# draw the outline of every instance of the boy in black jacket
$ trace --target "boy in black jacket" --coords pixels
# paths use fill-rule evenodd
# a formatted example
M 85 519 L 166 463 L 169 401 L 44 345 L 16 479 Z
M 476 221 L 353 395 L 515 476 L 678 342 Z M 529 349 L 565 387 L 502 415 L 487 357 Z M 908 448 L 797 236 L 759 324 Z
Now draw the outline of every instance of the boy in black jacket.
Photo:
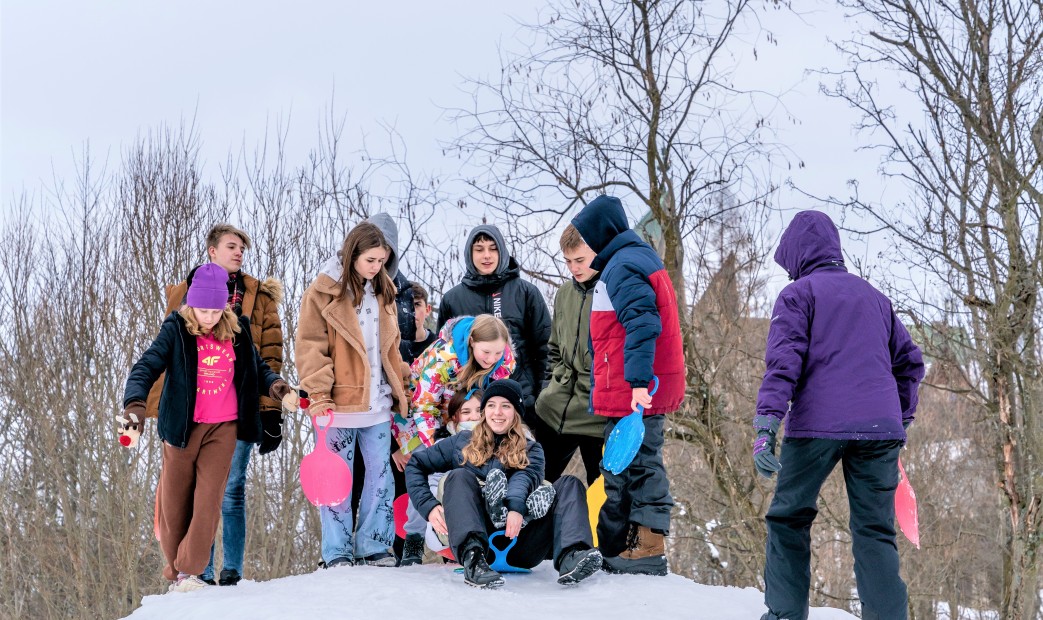
M 545 299 L 534 285 L 520 278 L 520 267 L 508 250 L 501 232 L 495 225 L 482 224 L 471 230 L 464 245 L 466 273 L 461 283 L 446 292 L 441 301 L 436 332 L 451 318 L 467 315 L 492 314 L 505 322 L 509 330 L 517 367 L 511 378 L 521 384 L 523 392 L 524 420 L 531 425 L 535 416 L 535 401 L 539 394 L 548 364 L 551 318 Z

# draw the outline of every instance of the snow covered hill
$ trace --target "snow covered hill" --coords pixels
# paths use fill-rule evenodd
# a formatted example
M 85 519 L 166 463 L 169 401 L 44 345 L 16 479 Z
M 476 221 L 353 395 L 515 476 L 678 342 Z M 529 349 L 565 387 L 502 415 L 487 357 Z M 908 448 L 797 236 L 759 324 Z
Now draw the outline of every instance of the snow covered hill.
M 705 586 L 672 574 L 665 578 L 598 574 L 578 586 L 567 588 L 556 584 L 556 574 L 550 562 L 545 562 L 530 575 L 508 574 L 504 588 L 487 592 L 464 585 L 462 575 L 453 572 L 454 565 L 426 565 L 403 568 L 343 567 L 263 582 L 242 581 L 237 587 L 212 587 L 192 593 L 175 593 L 144 597 L 141 607 L 128 618 L 170 620 L 188 618 L 235 619 L 354 618 L 384 618 L 428 620 L 486 618 L 498 620 L 591 620 L 614 619 L 641 620 L 758 620 L 763 612 L 763 595 L 759 590 Z M 816 608 L 811 611 L 810 620 L 847 620 L 855 617 L 838 609 Z

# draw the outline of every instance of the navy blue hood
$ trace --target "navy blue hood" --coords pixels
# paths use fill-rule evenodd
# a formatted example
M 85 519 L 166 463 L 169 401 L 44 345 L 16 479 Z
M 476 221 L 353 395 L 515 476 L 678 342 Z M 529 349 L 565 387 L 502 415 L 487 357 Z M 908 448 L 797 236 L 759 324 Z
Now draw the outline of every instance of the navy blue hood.
M 621 201 L 615 197 L 602 195 L 589 202 L 571 222 L 576 228 L 585 242 L 596 254 L 600 254 L 616 236 L 630 229 Z
M 843 257 L 838 229 L 826 213 L 809 210 L 798 212 L 782 235 L 779 245 L 774 255 L 774 260 L 786 270 L 791 280 L 795 280 L 822 266 L 844 267 Z
M 591 263 L 591 268 L 602 272 L 614 254 L 624 247 L 635 246 L 643 246 L 651 248 L 642 240 L 638 234 L 629 228 L 625 212 L 619 199 L 611 196 L 599 196 L 586 205 L 571 222 L 577 229 L 583 239 L 597 255 Z

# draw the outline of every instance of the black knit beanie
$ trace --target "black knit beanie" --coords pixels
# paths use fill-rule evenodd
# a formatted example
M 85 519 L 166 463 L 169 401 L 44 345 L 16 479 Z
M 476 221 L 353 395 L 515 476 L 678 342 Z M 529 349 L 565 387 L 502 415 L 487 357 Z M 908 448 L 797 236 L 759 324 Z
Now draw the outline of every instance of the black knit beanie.
M 483 412 L 486 404 L 491 397 L 498 396 L 505 398 L 513 405 L 518 415 L 522 416 L 525 411 L 523 404 L 522 387 L 518 382 L 511 379 L 501 379 L 492 382 L 484 390 L 481 402 L 481 408 Z

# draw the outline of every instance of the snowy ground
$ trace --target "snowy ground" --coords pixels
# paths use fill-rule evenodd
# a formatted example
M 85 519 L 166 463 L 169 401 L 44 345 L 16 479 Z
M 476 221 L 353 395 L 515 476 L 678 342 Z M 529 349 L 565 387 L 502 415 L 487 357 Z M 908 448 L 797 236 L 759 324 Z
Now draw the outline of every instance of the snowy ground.
M 551 562 L 545 562 L 530 575 L 506 575 L 507 583 L 501 590 L 485 591 L 467 587 L 452 566 L 427 565 L 402 568 L 343 567 L 264 582 L 243 581 L 236 587 L 212 587 L 192 593 L 175 593 L 144 597 L 142 604 L 129 618 L 170 620 L 188 618 L 236 619 L 349 618 L 393 618 L 426 620 L 488 618 L 499 620 L 539 620 L 559 618 L 574 620 L 626 619 L 631 620 L 758 620 L 763 612 L 763 595 L 759 590 L 705 586 L 675 575 L 664 578 L 598 574 L 576 587 L 558 586 Z M 855 617 L 837 609 L 817 608 L 811 611 L 810 620 L 847 620 Z

